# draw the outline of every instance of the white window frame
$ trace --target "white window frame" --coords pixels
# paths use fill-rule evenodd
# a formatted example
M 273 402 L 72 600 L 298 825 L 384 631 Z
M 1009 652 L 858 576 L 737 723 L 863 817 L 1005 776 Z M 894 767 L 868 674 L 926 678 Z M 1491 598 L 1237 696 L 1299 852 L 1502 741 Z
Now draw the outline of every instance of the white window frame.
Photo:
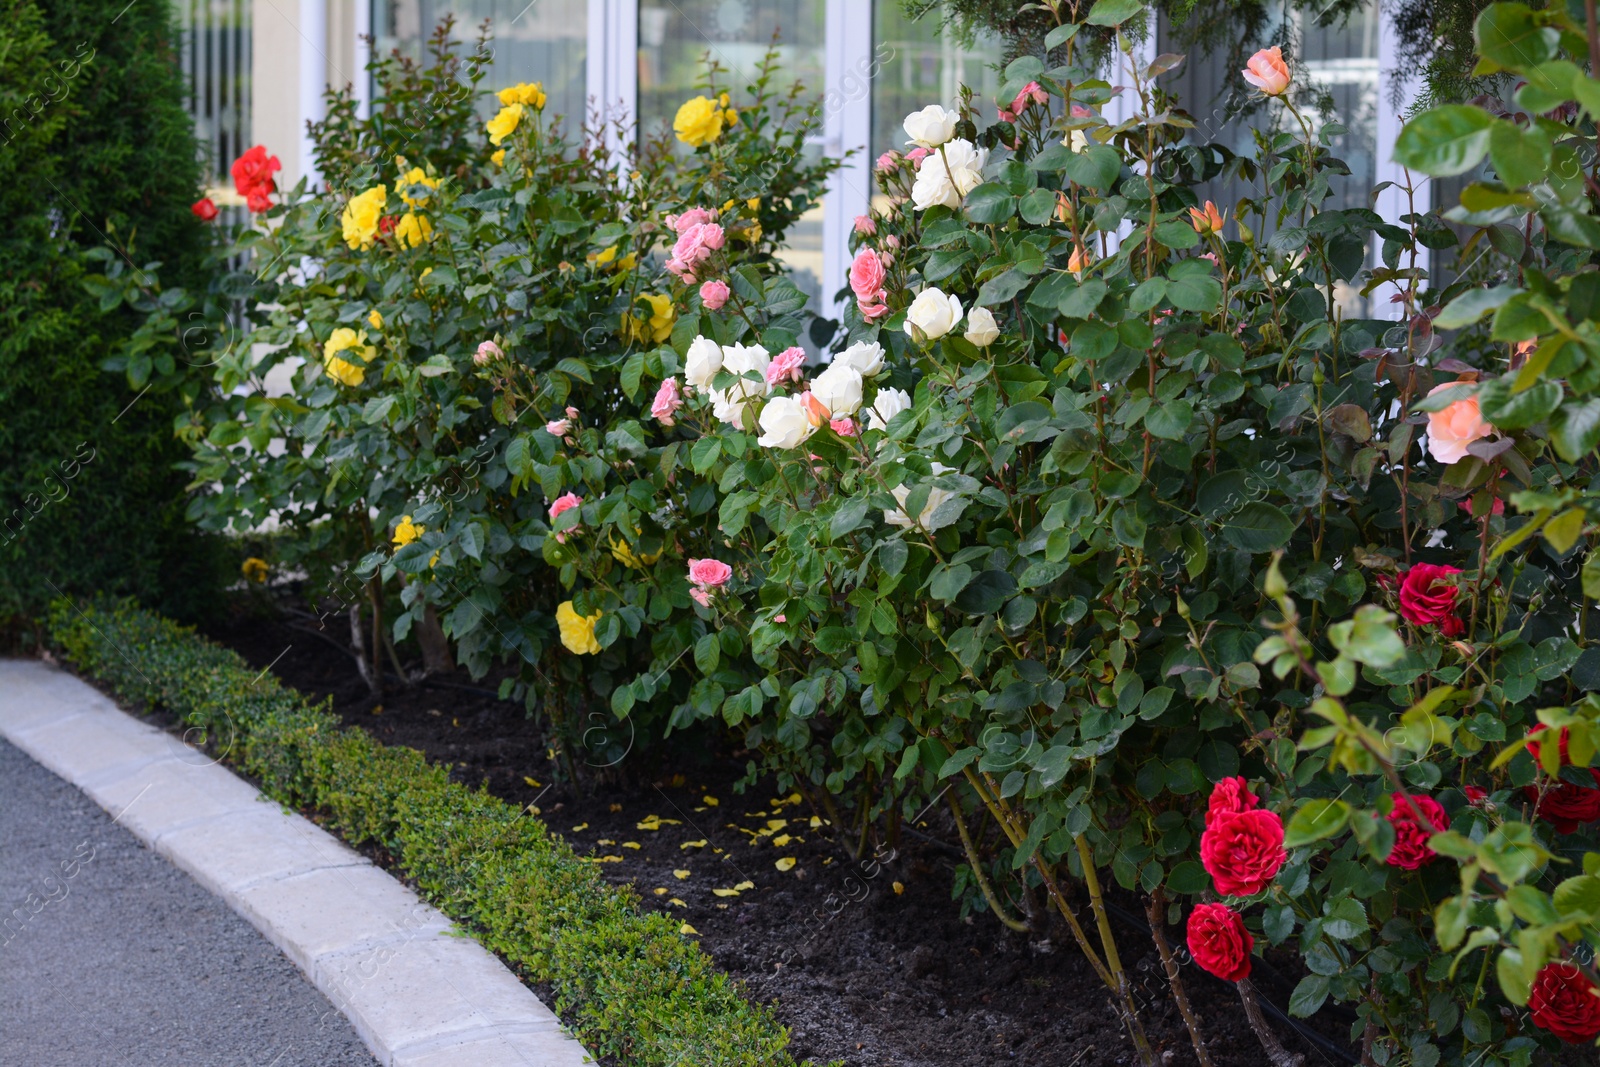
M 1379 29 L 1379 73 L 1377 118 L 1375 140 L 1375 186 L 1389 181 L 1394 184 L 1379 193 L 1374 209 L 1385 221 L 1402 226 L 1401 217 L 1411 212 L 1426 213 L 1432 205 L 1432 182 L 1427 176 L 1409 173 L 1392 159 L 1394 145 L 1403 123 L 1402 117 L 1413 105 L 1421 78 L 1419 72 L 1403 70 L 1399 60 L 1399 39 L 1391 19 L 1382 17 Z M 1404 306 L 1388 302 L 1400 289 L 1393 283 L 1387 282 L 1374 290 L 1369 300 L 1373 318 L 1403 318 Z M 1431 265 L 1431 250 L 1424 247 L 1417 250 L 1416 266 L 1427 272 Z M 1374 242 L 1372 263 L 1376 267 L 1381 265 L 1381 239 Z M 1400 103 L 1396 108 L 1387 104 L 1397 87 L 1400 91 Z M 1404 187 L 1408 181 L 1415 185 L 1409 199 Z M 1408 265 L 1410 256 L 1403 258 L 1402 263 Z

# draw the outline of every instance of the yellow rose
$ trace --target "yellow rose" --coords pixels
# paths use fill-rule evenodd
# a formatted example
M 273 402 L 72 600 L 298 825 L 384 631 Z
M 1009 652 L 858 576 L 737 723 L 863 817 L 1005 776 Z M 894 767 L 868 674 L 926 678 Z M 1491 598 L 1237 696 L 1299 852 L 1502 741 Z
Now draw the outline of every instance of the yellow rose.
M 398 182 L 396 190 L 408 206 L 417 208 L 425 206 L 439 185 L 438 179 L 431 178 L 420 168 L 413 168 Z
M 617 246 L 613 244 L 597 254 L 591 254 L 590 259 L 598 266 L 604 266 L 609 264 L 616 258 L 617 252 Z
M 540 82 L 520 83 L 515 86 L 500 90 L 497 95 L 502 105 L 520 104 L 541 111 L 546 104 L 547 98 Z
M 562 644 L 569 650 L 580 655 L 597 653 L 602 649 L 595 637 L 595 624 L 602 617 L 602 613 L 598 611 L 589 616 L 578 616 L 571 600 L 561 602 L 557 609 L 556 616 Z
M 400 220 L 395 229 L 396 238 L 405 247 L 416 247 L 431 239 L 433 231 L 431 224 L 426 217 L 408 211 Z
M 495 166 L 500 167 L 504 165 L 504 161 L 506 154 L 506 150 L 502 148 L 491 155 L 491 160 Z
M 746 201 L 747 208 L 752 212 L 760 211 L 759 210 L 761 202 L 760 198 L 752 198 Z
M 384 321 L 382 315 L 377 309 L 373 309 L 369 314 L 368 319 L 369 324 L 375 329 L 382 329 Z
M 330 360 L 339 353 L 351 349 L 366 362 L 371 362 L 377 353 L 373 346 L 366 344 L 366 331 L 357 331 L 348 327 L 339 327 L 333 331 L 323 347 L 323 359 Z
M 412 523 L 410 515 L 404 515 L 397 524 L 393 536 L 393 542 L 397 548 L 402 547 L 418 539 L 425 530 L 423 526 Z
M 717 141 L 722 132 L 727 113 L 708 97 L 698 96 L 685 102 L 677 112 L 673 124 L 674 132 L 679 140 L 695 148 Z
M 375 242 L 380 219 L 386 206 L 387 192 L 386 186 L 378 185 L 352 198 L 347 202 L 342 217 L 342 232 L 344 240 L 351 249 L 367 250 Z
M 325 371 L 328 375 L 346 386 L 355 387 L 361 385 L 364 379 L 364 368 L 358 366 L 338 357 L 326 361 L 324 365 Z
M 611 541 L 611 555 L 626 567 L 637 569 L 641 569 L 658 561 L 662 554 L 662 550 L 652 553 L 636 554 L 630 545 L 614 538 Z
M 617 266 L 619 270 L 626 271 L 632 270 L 637 264 L 638 256 L 637 252 L 631 252 L 619 261 Z
M 267 562 L 257 557 L 250 557 L 245 560 L 241 566 L 242 575 L 248 581 L 258 584 L 265 583 L 269 569 Z
M 518 128 L 523 112 L 523 106 L 519 103 L 512 103 L 502 108 L 497 115 L 486 124 L 491 143 L 497 147 Z
M 648 323 L 651 339 L 658 344 L 670 338 L 676 317 L 670 296 L 645 294 L 638 298 L 650 305 L 651 313 Z

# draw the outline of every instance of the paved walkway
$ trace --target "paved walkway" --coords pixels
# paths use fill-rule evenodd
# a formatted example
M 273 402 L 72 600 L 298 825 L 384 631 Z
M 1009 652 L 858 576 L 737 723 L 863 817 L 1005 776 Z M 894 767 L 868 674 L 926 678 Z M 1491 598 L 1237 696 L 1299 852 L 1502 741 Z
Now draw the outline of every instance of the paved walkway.
M 140 843 L 90 799 L 6 742 L 0 740 L 0 907 L 5 908 L 0 943 L 0 1063 L 41 1067 L 132 1067 L 174 1064 L 196 1067 L 339 1067 L 376 1063 L 351 1025 L 289 960 L 224 903 Z

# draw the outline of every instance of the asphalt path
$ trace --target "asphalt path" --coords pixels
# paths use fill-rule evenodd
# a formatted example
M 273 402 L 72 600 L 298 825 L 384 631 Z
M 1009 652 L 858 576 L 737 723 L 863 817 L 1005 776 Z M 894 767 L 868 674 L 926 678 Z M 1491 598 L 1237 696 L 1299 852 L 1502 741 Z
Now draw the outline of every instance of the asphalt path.
M 138 841 L 88 798 L 5 741 L 0 741 L 0 960 L 0 1067 L 138 1067 L 179 1064 L 189 1067 L 370 1067 L 376 1063 L 352 1028 L 291 962 L 226 905 Z

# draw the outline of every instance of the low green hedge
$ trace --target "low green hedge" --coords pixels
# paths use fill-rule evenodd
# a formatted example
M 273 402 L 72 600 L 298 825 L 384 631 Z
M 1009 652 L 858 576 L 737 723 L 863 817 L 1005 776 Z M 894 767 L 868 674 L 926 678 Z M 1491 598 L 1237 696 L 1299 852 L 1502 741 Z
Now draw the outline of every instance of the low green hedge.
M 50 613 L 50 633 L 67 660 L 127 702 L 149 707 L 162 706 L 204 732 L 228 758 L 259 779 L 266 794 L 288 805 L 316 809 L 352 843 L 377 843 L 389 851 L 426 897 L 532 980 L 554 987 L 557 1010 L 592 1053 L 643 1066 L 792 1065 L 786 1033 L 766 1007 L 750 1004 L 725 974 L 663 914 L 641 912 L 631 889 L 612 886 L 537 819 L 490 795 L 449 781 L 447 769 L 431 764 L 417 750 L 385 746 L 360 729 L 344 729 L 327 707 L 312 707 L 301 695 L 250 669 L 236 654 L 196 636 L 191 630 L 126 603 L 80 611 L 59 601 Z

